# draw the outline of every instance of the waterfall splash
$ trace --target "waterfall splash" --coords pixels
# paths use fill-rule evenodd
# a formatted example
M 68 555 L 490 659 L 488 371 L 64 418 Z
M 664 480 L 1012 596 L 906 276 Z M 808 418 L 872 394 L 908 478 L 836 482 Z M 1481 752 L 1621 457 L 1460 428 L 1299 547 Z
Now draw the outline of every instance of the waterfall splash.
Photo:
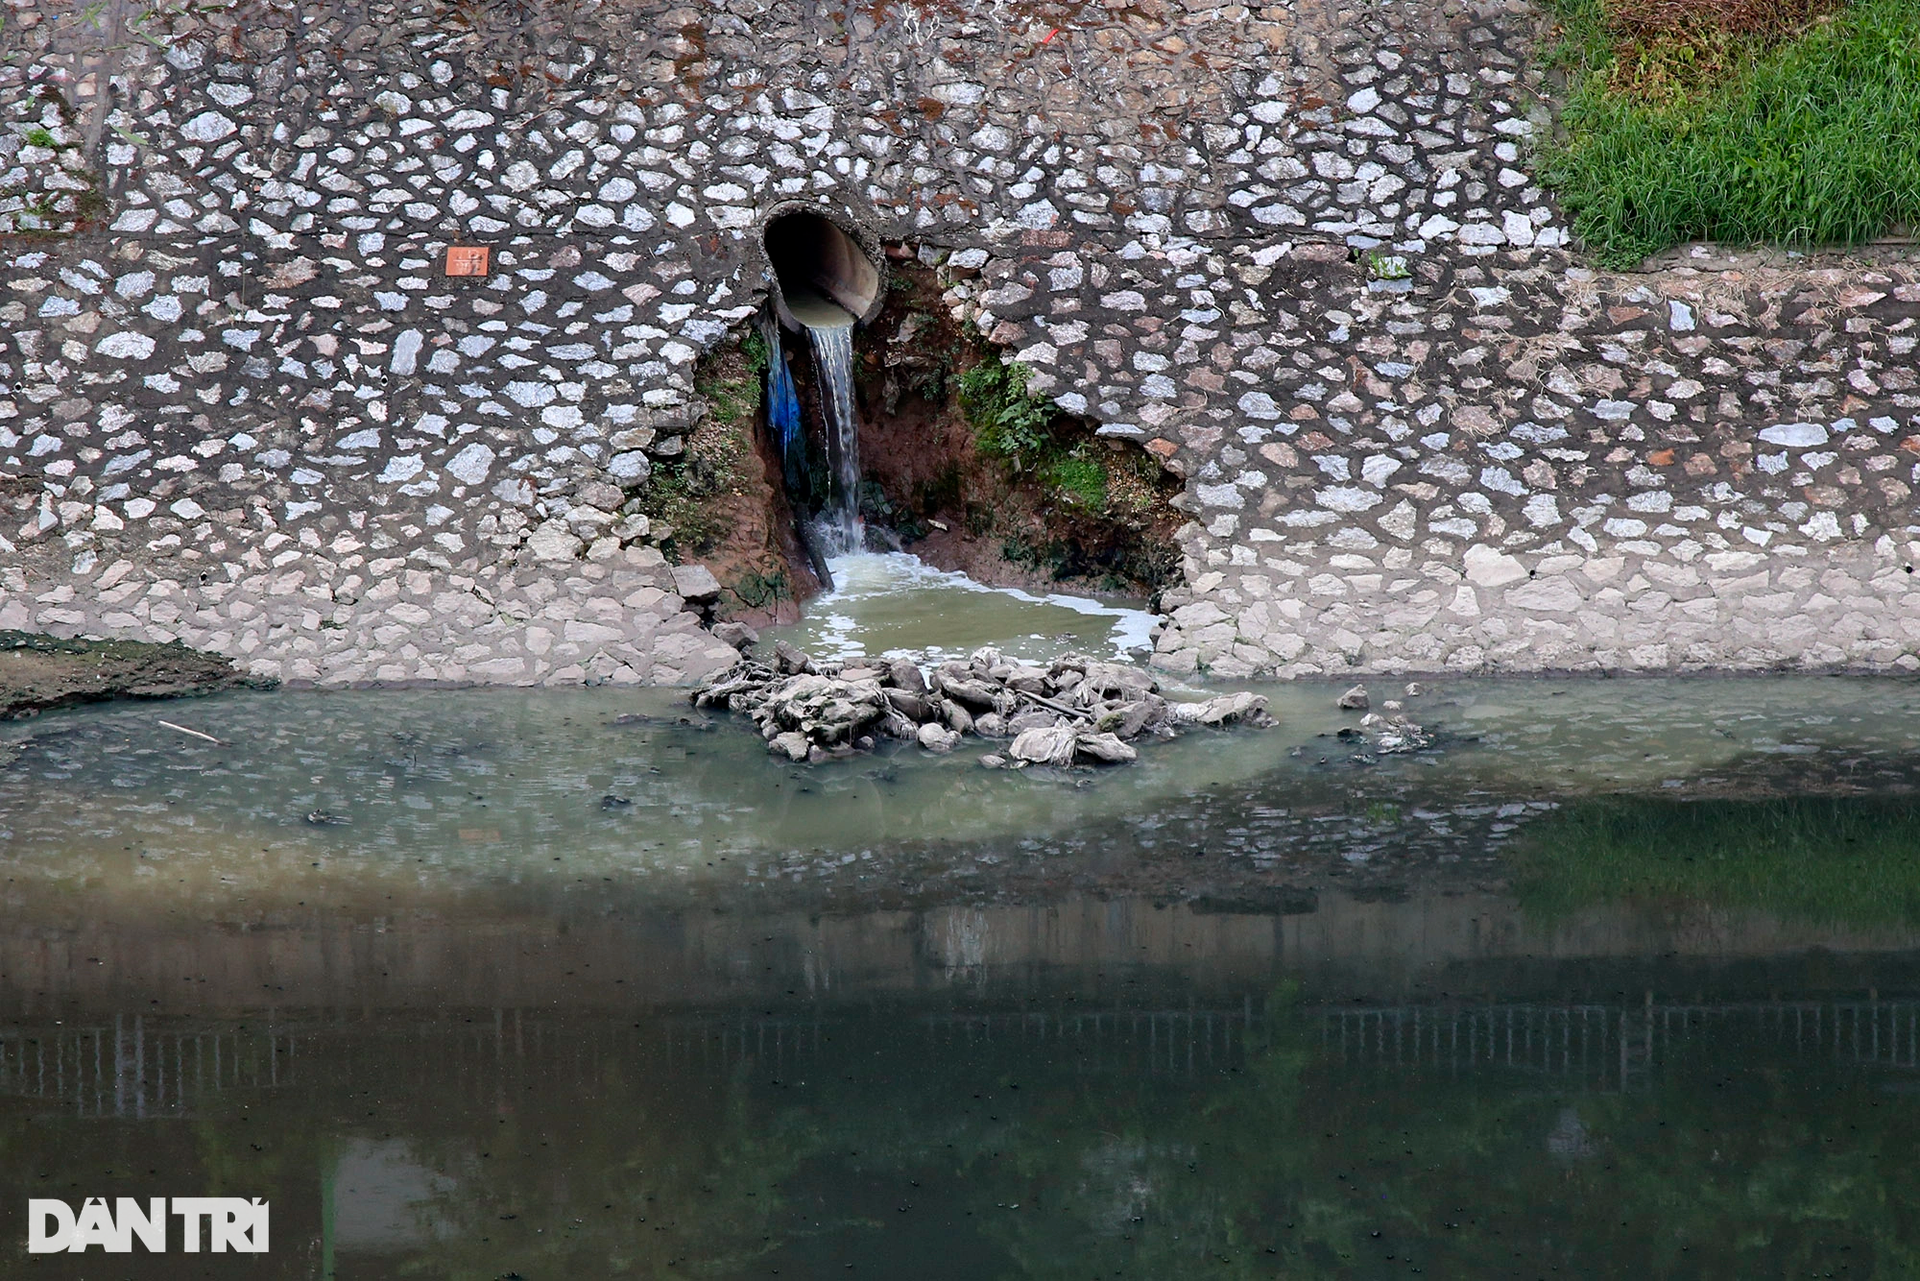
M 827 507 L 821 519 L 823 541 L 830 556 L 864 551 L 864 531 L 858 507 L 859 458 L 852 383 L 854 317 L 834 302 L 818 295 L 802 296 L 794 289 L 785 298 L 791 313 L 806 329 L 813 351 L 824 413 L 831 475 Z

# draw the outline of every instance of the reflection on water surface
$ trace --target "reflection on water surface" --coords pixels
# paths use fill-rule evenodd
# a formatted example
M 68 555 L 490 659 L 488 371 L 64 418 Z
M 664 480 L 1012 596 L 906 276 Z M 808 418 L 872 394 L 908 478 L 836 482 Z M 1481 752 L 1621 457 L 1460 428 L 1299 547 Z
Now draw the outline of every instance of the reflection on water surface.
M 1410 705 L 1443 746 L 1422 756 L 1357 761 L 1326 687 L 1273 690 L 1281 728 L 1153 744 L 1130 770 L 1010 776 L 911 751 L 807 770 L 772 762 L 752 736 L 649 692 L 256 695 L 92 710 L 15 727 L 0 781 L 1 1233 L 22 1276 L 94 1277 L 99 1260 L 21 1254 L 27 1196 L 239 1194 L 272 1200 L 273 1253 L 193 1261 L 204 1276 L 1186 1277 L 1915 1276 L 1915 1093 L 1920 1090 L 1920 897 L 1907 889 L 1915 849 L 1914 685 L 1895 681 L 1446 682 Z M 179 1260 L 132 1255 L 114 1275 L 175 1277 Z M 218 746 L 165 730 L 161 717 L 214 735 Z

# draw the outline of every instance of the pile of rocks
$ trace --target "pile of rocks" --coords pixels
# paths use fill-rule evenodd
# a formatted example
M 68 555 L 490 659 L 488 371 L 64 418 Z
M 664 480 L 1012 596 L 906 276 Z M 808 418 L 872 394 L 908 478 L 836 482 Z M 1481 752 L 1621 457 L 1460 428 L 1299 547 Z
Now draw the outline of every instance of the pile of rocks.
M 1402 701 L 1390 699 L 1383 702 L 1379 711 L 1371 710 L 1371 700 L 1365 685 L 1361 684 L 1348 689 L 1336 701 L 1342 711 L 1363 711 L 1358 729 L 1347 727 L 1338 731 L 1341 739 L 1364 739 L 1372 756 L 1410 753 L 1434 746 L 1434 735 L 1407 716 Z M 1423 689 L 1417 682 L 1406 685 L 1406 698 L 1420 697 Z
M 1262 727 L 1273 724 L 1263 697 L 1241 692 L 1198 702 L 1169 701 L 1148 670 L 1125 664 L 1066 654 L 1043 667 L 1011 660 L 992 648 L 978 650 L 965 661 L 943 661 L 926 670 L 912 660 L 819 661 L 784 642 L 776 642 L 771 663 L 748 658 L 702 685 L 691 696 L 696 707 L 723 707 L 753 717 L 772 750 L 797 761 L 821 761 L 872 749 L 879 737 L 912 740 L 931 752 L 950 752 L 965 735 L 1010 742 L 1004 753 L 987 754 L 981 762 L 991 767 L 1131 762 L 1138 755 L 1129 741 L 1146 734 L 1169 738 L 1187 727 L 1242 723 Z

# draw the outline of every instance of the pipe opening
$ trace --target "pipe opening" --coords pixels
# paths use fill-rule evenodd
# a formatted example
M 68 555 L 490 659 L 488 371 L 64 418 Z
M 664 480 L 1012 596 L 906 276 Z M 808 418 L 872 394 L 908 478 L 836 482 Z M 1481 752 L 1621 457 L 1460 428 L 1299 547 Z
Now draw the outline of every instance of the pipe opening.
M 845 322 L 847 316 L 857 323 L 870 318 L 880 307 L 884 275 L 856 240 L 833 221 L 813 213 L 795 212 L 777 216 L 766 225 L 763 242 L 775 275 L 774 302 L 782 323 L 791 330 Z

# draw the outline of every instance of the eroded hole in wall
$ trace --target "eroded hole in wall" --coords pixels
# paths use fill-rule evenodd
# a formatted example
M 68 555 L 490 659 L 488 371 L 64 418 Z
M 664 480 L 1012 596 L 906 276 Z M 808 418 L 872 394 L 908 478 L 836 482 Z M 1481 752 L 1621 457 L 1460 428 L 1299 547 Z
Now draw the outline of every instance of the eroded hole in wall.
M 1171 505 L 1182 482 L 1137 444 L 1096 436 L 1096 425 L 1026 391 L 1023 370 L 949 315 L 935 272 L 897 250 L 874 285 L 885 290 L 884 306 L 855 336 L 854 380 L 862 470 L 858 501 L 866 521 L 936 568 L 958 570 L 986 584 L 1052 591 L 1117 593 L 1156 601 L 1178 579 L 1179 558 L 1172 534 L 1187 519 Z M 787 621 L 818 587 L 795 524 L 823 510 L 829 499 L 829 464 L 817 376 L 805 343 L 791 335 L 774 351 L 757 328 L 743 325 L 708 355 L 695 376 L 704 411 L 680 456 L 657 463 L 648 479 L 630 487 L 628 508 L 672 529 L 664 545 L 675 560 L 705 563 L 724 586 L 719 615 L 755 622 Z M 767 424 L 766 369 L 770 359 L 784 359 L 792 374 L 806 428 L 797 486 L 789 493 Z
M 959 570 L 986 584 L 1053 590 L 1117 592 L 1151 599 L 1177 579 L 1179 560 L 1172 533 L 1187 519 L 1170 505 L 1182 484 L 1138 444 L 1095 436 L 1096 423 L 1067 414 L 1049 400 L 1026 393 L 1023 371 L 951 318 L 934 271 L 917 262 L 910 251 L 889 251 L 884 306 L 856 335 L 855 383 L 860 435 L 862 516 L 870 523 L 891 530 L 903 547 L 939 568 Z M 796 348 L 789 355 L 816 453 L 819 406 L 811 362 Z

